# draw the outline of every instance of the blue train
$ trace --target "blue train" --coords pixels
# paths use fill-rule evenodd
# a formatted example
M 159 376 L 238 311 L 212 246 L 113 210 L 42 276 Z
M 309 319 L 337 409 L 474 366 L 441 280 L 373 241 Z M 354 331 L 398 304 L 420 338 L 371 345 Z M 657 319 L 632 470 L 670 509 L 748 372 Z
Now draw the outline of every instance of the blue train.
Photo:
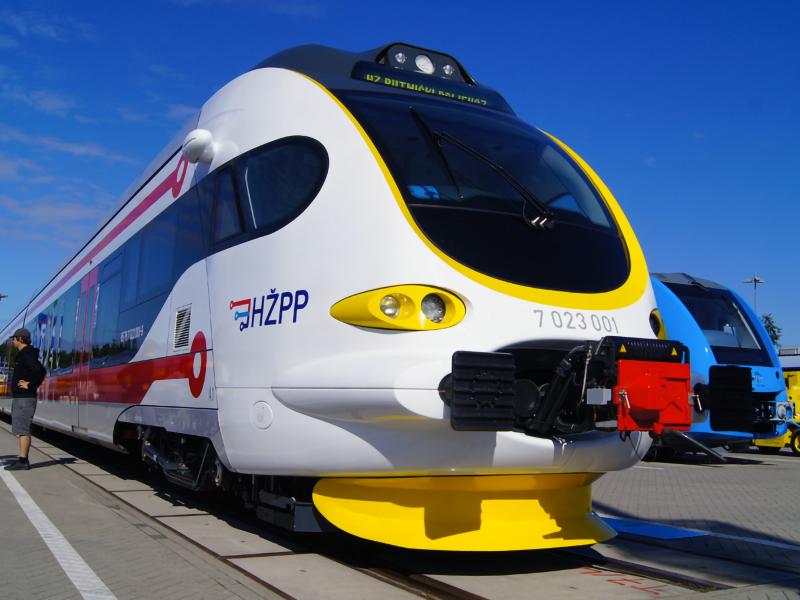
M 659 274 L 650 274 L 662 322 L 660 336 L 680 341 L 689 348 L 693 387 L 698 397 L 693 414 L 693 425 L 688 433 L 673 432 L 659 439 L 655 450 L 658 455 L 673 453 L 677 450 L 697 449 L 748 444 L 751 439 L 768 438 L 785 434 L 794 411 L 788 400 L 782 370 L 775 348 L 757 315 L 739 295 L 718 283 L 681 273 Z

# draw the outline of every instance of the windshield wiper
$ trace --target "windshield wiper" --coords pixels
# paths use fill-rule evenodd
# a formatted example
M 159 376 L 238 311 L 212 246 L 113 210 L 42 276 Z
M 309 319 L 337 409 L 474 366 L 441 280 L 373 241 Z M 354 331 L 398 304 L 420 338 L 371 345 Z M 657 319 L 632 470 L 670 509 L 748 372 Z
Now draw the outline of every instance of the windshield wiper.
M 437 140 L 444 140 L 448 142 L 487 165 L 507 181 L 539 215 L 531 219 L 523 216 L 528 223 L 535 228 L 550 229 L 555 225 L 554 213 L 535 198 L 530 191 L 502 166 L 482 153 L 446 131 L 434 131 L 433 134 Z
M 413 117 L 428 138 L 430 144 L 434 149 L 444 166 L 449 178 L 455 189 L 459 199 L 463 201 L 464 197 L 453 171 L 440 145 L 436 134 L 418 112 L 411 106 L 410 111 Z

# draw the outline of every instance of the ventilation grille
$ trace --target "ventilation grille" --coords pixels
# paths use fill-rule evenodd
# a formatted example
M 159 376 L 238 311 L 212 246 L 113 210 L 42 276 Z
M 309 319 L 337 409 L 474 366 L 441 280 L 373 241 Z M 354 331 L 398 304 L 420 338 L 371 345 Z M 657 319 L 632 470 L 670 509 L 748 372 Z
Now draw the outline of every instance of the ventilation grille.
M 191 305 L 179 308 L 176 313 L 174 339 L 173 349 L 175 350 L 184 349 L 189 347 L 189 340 L 191 324 Z

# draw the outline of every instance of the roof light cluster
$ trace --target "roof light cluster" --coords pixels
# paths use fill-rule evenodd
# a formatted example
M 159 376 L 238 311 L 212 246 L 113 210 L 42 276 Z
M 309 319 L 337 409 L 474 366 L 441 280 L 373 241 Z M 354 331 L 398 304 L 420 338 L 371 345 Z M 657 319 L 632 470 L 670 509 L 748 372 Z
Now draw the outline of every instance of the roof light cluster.
M 384 56 L 384 61 L 390 66 L 397 69 L 435 76 L 448 80 L 462 82 L 466 81 L 461 69 L 456 61 L 450 56 L 403 44 L 396 44 L 389 47 Z

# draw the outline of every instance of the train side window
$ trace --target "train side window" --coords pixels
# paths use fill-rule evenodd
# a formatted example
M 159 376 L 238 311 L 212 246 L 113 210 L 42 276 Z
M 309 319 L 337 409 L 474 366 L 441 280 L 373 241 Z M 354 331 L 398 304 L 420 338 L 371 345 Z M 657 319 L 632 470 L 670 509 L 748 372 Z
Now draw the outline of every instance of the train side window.
M 182 275 L 185 270 L 205 257 L 205 241 L 198 203 L 198 193 L 196 189 L 191 189 L 176 202 L 178 211 L 173 280 L 176 281 Z
M 172 262 L 174 250 L 176 231 L 176 207 L 172 205 L 159 215 L 143 229 L 141 237 L 141 259 L 139 267 L 138 296 L 138 301 L 143 302 L 167 290 L 172 282 Z
M 107 365 L 107 357 L 119 353 L 122 349 L 119 337 L 118 326 L 122 280 L 122 275 L 119 269 L 106 278 L 104 277 L 100 284 L 96 319 L 92 336 L 92 356 L 91 367 Z
M 123 279 L 121 302 L 121 309 L 124 310 L 132 307 L 136 304 L 137 298 L 137 287 L 141 247 L 141 236 L 137 235 L 125 243 L 124 254 Z
M 55 360 L 58 342 L 59 342 L 59 329 L 58 325 L 62 302 L 59 297 L 46 309 L 47 317 L 47 332 L 45 346 L 46 349 L 42 349 L 40 360 L 50 374 L 55 368 Z
M 215 176 L 206 176 L 196 185 L 195 189 L 197 193 L 199 208 L 203 230 L 203 240 L 210 240 L 213 229 L 212 221 L 214 201 L 214 188 L 216 181 Z
M 75 340 L 75 332 L 77 316 L 79 289 L 79 284 L 76 284 L 62 296 L 62 305 L 61 316 L 59 317 L 60 337 L 60 342 L 57 348 L 57 365 L 58 371 L 62 373 L 71 371 L 73 362 L 73 356 Z
M 40 351 L 40 359 L 42 358 L 46 349 L 44 345 L 45 343 L 46 326 L 47 322 L 47 316 L 45 312 L 40 312 L 30 319 L 25 326 L 31 334 L 31 345 Z
M 121 251 L 111 258 L 104 261 L 101 267 L 100 277 L 101 281 L 107 279 L 122 270 L 123 260 L 123 256 Z
M 313 200 L 321 188 L 327 174 L 328 157 L 323 145 L 310 138 L 297 136 L 283 139 L 265 146 L 245 156 L 240 163 L 246 195 L 249 202 L 249 219 L 256 230 L 266 233 L 278 230 L 296 218 Z
M 216 180 L 213 239 L 215 243 L 223 241 L 237 234 L 242 232 L 241 216 L 239 210 L 233 172 L 230 168 L 226 168 L 217 175 Z

